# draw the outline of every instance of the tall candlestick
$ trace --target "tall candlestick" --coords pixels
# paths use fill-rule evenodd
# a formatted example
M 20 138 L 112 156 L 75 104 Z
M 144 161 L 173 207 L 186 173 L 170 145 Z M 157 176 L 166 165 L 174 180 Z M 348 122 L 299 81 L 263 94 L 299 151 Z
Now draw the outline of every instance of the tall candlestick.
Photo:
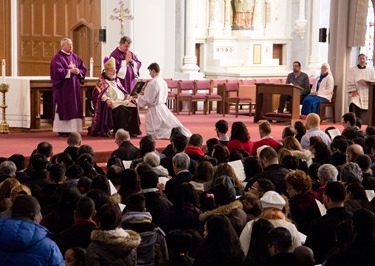
M 2 83 L 5 83 L 6 70 L 5 66 L 6 68 L 6 63 L 5 59 L 3 59 L 1 65 L 2 63 Z
M 90 77 L 93 77 L 93 66 L 94 60 L 92 56 L 90 59 Z

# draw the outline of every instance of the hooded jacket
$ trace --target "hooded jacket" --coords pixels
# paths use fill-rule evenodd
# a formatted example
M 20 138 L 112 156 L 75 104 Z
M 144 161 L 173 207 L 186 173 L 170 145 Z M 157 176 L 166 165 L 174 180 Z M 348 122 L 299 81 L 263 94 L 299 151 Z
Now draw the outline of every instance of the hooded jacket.
M 136 249 L 141 242 L 141 238 L 139 234 L 131 230 L 115 229 L 117 230 L 94 230 L 91 235 L 91 239 L 92 241 L 87 250 L 86 257 L 86 265 L 94 266 L 97 265 L 110 265 L 114 266 L 119 265 L 125 265 L 129 266 L 136 265 L 137 260 L 137 256 Z
M 65 265 L 64 260 L 60 251 L 55 242 L 50 239 L 48 230 L 42 226 L 33 221 L 17 219 L 0 219 L 0 265 Z

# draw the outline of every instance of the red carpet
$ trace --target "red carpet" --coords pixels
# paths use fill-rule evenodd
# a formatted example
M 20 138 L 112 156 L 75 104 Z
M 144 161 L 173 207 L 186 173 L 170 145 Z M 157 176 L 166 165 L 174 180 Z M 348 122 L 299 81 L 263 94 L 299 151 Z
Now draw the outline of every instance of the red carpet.
M 50 142 L 53 146 L 53 150 L 54 154 L 60 153 L 67 147 L 66 138 L 61 137 L 53 132 L 21 132 L 20 129 L 14 129 L 10 128 L 10 134 L 0 134 L 0 157 L 9 157 L 10 155 L 18 153 L 28 157 L 40 142 L 45 141 Z M 218 120 L 223 119 L 228 120 L 229 126 L 236 121 L 241 121 L 245 123 L 250 133 L 251 139 L 254 141 L 259 140 L 258 126 L 253 121 L 253 117 L 241 115 L 237 118 L 233 115 L 227 115 L 224 117 L 215 113 L 204 115 L 199 112 L 195 115 L 188 116 L 184 111 L 177 116 L 184 126 L 190 129 L 192 133 L 198 133 L 202 135 L 205 141 L 210 138 L 216 137 L 214 129 L 214 125 Z M 93 147 L 96 154 L 95 158 L 97 162 L 102 163 L 107 161 L 111 152 L 117 148 L 113 138 L 95 137 L 88 136 L 86 130 L 82 133 L 82 144 L 87 144 Z M 277 139 L 281 139 L 281 132 L 288 123 L 272 123 L 272 136 Z M 157 140 L 157 149 L 160 150 L 169 144 L 169 140 Z M 145 111 L 141 111 L 141 130 L 145 135 Z M 140 137 L 131 140 L 134 145 L 138 146 Z M 327 123 L 321 126 L 323 130 L 332 125 Z M 342 131 L 342 124 L 333 125 L 338 128 Z

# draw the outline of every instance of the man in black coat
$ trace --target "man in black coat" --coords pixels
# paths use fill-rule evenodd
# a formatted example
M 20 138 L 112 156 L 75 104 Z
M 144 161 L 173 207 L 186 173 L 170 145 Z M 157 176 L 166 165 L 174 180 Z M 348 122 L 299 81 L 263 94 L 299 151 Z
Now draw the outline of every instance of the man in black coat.
M 284 178 L 289 171 L 289 170 L 279 164 L 277 154 L 275 150 L 271 147 L 266 147 L 261 150 L 259 156 L 263 171 L 250 179 L 245 189 L 246 192 L 257 180 L 262 179 L 267 179 L 271 181 L 275 185 L 276 191 L 280 194 L 286 194 L 286 187 L 285 183 Z
M 347 211 L 344 206 L 344 202 L 346 197 L 346 191 L 345 186 L 341 183 L 336 181 L 327 183 L 326 187 L 323 194 L 323 202 L 328 212 L 323 216 L 312 221 L 309 228 L 305 244 L 313 250 L 316 264 L 321 264 L 327 257 L 330 251 L 335 245 L 337 240 L 336 229 L 338 224 L 352 217 L 352 213 Z
M 60 233 L 57 237 L 55 241 L 63 255 L 71 246 L 80 247 L 86 249 L 91 242 L 91 232 L 97 228 L 96 223 L 92 219 L 93 215 L 96 213 L 95 208 L 95 203 L 91 198 L 87 197 L 82 197 L 77 203 L 74 220 L 76 221 L 73 226 L 68 229 Z
M 140 178 L 140 182 L 142 190 L 139 193 L 145 197 L 146 203 L 146 210 L 152 215 L 154 224 L 158 224 L 158 220 L 160 215 L 168 208 L 172 206 L 172 204 L 165 195 L 157 186 L 159 181 L 158 175 L 152 170 L 147 170 L 141 174 Z
M 169 180 L 166 184 L 165 188 L 165 192 L 169 200 L 173 203 L 174 201 L 174 195 L 176 190 L 178 186 L 185 182 L 190 182 L 192 179 L 192 175 L 188 170 L 190 162 L 190 158 L 189 157 L 186 153 L 182 152 L 175 155 L 172 159 L 174 172 L 176 173 L 176 176 Z
M 119 148 L 114 151 L 111 155 L 112 156 L 116 156 L 122 160 L 126 160 L 127 161 L 136 159 L 141 157 L 139 149 L 134 146 L 130 141 L 130 137 L 129 132 L 128 132 L 123 129 L 118 129 L 115 135 L 115 141 Z

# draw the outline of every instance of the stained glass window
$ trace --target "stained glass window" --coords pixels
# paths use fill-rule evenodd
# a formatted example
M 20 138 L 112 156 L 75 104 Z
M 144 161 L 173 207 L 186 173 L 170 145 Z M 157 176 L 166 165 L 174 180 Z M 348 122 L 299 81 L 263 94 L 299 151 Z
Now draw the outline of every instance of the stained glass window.
M 359 48 L 359 53 L 363 53 L 363 54 L 367 55 L 367 64 L 370 66 L 374 66 L 373 58 L 374 42 L 374 11 L 373 7 L 372 2 L 373 1 L 369 0 L 368 3 L 367 27 L 366 33 L 366 37 L 365 46 Z

